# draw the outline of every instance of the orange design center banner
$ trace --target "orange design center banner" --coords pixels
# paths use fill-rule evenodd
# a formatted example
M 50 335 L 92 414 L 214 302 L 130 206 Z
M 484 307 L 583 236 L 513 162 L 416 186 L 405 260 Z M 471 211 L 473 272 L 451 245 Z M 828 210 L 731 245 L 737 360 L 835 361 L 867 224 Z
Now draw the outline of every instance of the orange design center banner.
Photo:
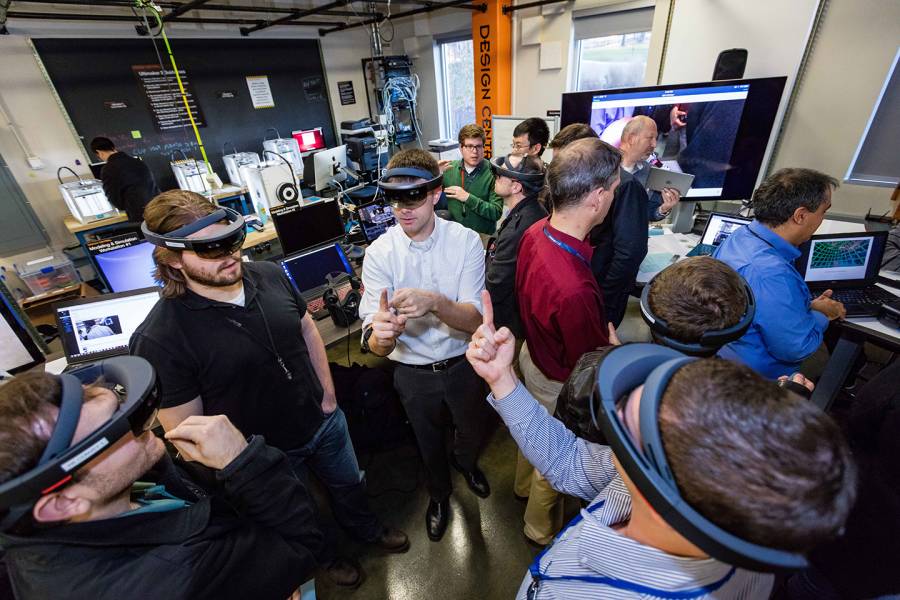
M 503 14 L 501 0 L 487 0 L 487 12 L 474 12 L 472 20 L 472 33 L 474 49 L 474 79 L 476 122 L 484 128 L 486 133 L 485 148 L 485 158 L 492 158 L 495 146 L 492 133 L 492 115 L 510 115 L 511 106 L 511 16 Z M 509 140 L 499 140 L 500 147 Z

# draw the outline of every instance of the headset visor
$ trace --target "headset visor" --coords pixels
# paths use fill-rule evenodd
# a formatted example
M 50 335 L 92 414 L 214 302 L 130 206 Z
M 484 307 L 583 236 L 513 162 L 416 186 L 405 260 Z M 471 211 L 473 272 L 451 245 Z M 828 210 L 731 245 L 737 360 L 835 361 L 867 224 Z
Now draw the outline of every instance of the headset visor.
M 436 176 L 426 170 L 415 168 L 397 168 L 386 170 L 379 183 L 381 189 L 387 202 L 395 210 L 407 209 L 412 210 L 422 206 L 425 202 L 429 193 L 442 185 L 443 178 L 440 174 Z M 403 177 L 407 180 L 395 182 L 390 180 Z M 413 178 L 423 180 L 412 182 L 408 180 Z
M 165 234 L 158 234 L 149 230 L 145 221 L 141 226 L 145 239 L 154 245 L 174 250 L 186 250 L 195 252 L 199 257 L 206 259 L 216 259 L 231 255 L 240 250 L 246 237 L 246 226 L 243 218 L 237 211 L 227 208 L 220 209 L 185 226 Z M 207 227 L 222 221 L 228 222 L 226 228 L 208 237 L 199 238 L 190 236 Z

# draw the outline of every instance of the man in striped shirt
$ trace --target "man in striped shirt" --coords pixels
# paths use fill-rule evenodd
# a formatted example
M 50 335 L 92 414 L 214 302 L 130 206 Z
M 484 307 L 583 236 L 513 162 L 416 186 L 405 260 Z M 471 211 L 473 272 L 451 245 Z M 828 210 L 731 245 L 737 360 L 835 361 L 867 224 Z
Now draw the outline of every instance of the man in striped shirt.
M 681 496 L 696 510 L 724 530 L 755 544 L 801 553 L 835 536 L 842 527 L 855 497 L 855 472 L 848 449 L 837 426 L 819 409 L 756 375 L 749 368 L 717 359 L 703 359 L 683 365 L 672 377 L 660 401 L 659 425 L 662 441 Z M 490 297 L 483 292 L 483 324 L 475 333 L 466 355 L 478 374 L 492 386 L 488 401 L 498 411 L 524 454 L 557 490 L 582 498 L 590 503 L 533 563 L 518 592 L 517 599 L 605 598 L 768 598 L 774 580 L 771 575 L 740 569 L 709 556 L 666 522 L 637 490 L 608 446 L 578 438 L 548 414 L 517 379 L 511 366 L 515 341 L 507 329 L 494 330 Z M 627 395 L 619 414 L 629 434 L 639 440 L 637 425 L 643 385 Z

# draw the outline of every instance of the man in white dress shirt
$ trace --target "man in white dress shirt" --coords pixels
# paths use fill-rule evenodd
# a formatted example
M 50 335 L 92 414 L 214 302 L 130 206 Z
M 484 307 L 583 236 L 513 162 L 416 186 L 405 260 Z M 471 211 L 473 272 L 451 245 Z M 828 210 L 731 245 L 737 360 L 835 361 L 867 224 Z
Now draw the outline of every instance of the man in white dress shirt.
M 426 514 L 426 529 L 431 541 L 441 540 L 449 518 L 449 498 L 452 488 L 444 440 L 445 414 L 449 412 L 455 430 L 451 464 L 463 474 L 471 491 L 483 498 L 490 494 L 489 484 L 477 465 L 478 452 L 491 417 L 482 400 L 484 385 L 464 357 L 470 335 L 481 324 L 481 291 L 484 287 L 484 251 L 478 234 L 458 223 L 436 218 L 434 206 L 441 194 L 442 178 L 435 158 L 420 149 L 402 150 L 390 160 L 380 185 L 393 208 L 397 223 L 367 248 L 362 275 L 365 291 L 359 310 L 363 323 L 363 349 L 395 361 L 394 383 L 414 430 L 427 475 L 427 486 L 431 499 Z

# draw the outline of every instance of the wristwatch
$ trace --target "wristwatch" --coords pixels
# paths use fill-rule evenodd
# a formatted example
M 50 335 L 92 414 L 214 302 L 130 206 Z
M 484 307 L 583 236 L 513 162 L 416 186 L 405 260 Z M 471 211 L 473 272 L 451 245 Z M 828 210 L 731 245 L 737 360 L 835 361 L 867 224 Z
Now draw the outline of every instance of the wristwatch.
M 361 351 L 363 354 L 371 352 L 371 349 L 369 345 L 369 339 L 372 335 L 374 330 L 370 324 L 365 330 L 363 334 L 361 345 Z

